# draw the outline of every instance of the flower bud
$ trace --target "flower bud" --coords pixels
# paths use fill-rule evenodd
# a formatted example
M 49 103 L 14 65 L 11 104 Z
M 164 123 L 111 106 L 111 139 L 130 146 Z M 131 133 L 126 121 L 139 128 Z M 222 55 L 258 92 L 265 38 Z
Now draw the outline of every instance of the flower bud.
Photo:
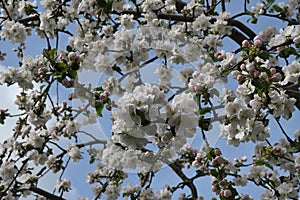
M 242 47 L 249 47 L 250 45 L 250 44 L 248 40 L 244 40 L 242 43 Z
M 232 194 L 231 190 L 227 189 L 225 190 L 224 191 L 223 195 L 225 198 L 229 198 Z
M 220 156 L 222 154 L 220 149 L 218 148 L 217 147 L 214 151 L 214 153 L 216 156 Z
M 237 77 L 237 80 L 239 84 L 242 84 L 244 80 L 244 76 L 241 74 L 240 73 Z

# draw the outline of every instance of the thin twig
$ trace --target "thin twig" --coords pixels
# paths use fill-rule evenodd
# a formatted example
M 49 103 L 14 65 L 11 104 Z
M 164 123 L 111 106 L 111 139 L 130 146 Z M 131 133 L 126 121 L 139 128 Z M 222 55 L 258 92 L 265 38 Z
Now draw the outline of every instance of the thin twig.
M 290 144 L 291 144 L 295 143 L 293 141 L 288 135 L 282 126 L 279 120 L 279 118 L 275 118 L 275 120 L 280 128 L 282 132 L 287 139 Z

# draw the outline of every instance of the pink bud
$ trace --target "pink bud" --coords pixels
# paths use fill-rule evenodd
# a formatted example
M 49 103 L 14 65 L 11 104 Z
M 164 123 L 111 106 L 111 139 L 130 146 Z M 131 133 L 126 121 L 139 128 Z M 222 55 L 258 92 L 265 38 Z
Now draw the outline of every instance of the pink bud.
M 276 73 L 276 69 L 275 68 L 271 68 L 270 71 L 271 74 L 275 74 Z
M 281 151 L 281 147 L 279 146 L 274 146 L 273 149 L 275 152 L 280 152 Z
M 248 40 L 244 40 L 242 43 L 242 46 L 245 47 L 249 47 L 250 45 L 249 41 Z
M 220 194 L 220 189 L 219 189 L 215 186 L 213 184 L 212 188 L 212 191 L 216 193 L 216 194 Z
M 240 73 L 237 77 L 237 80 L 239 84 L 242 84 L 244 80 L 244 76 L 241 74 Z
M 258 35 L 254 37 L 253 41 L 257 41 L 260 40 L 261 42 L 261 37 Z
M 40 67 L 38 70 L 38 74 L 40 75 L 44 75 L 45 71 L 46 71 L 46 67 Z
M 260 73 L 259 77 L 263 79 L 268 80 L 268 76 L 266 72 L 261 72 L 263 73 Z
M 111 94 L 107 91 L 104 91 L 103 94 L 107 97 Z
M 241 70 L 245 70 L 246 69 L 246 65 L 244 64 L 243 64 L 240 66 Z
M 75 83 L 75 79 L 70 79 L 69 82 L 71 86 L 74 86 Z
M 192 162 L 192 166 L 196 168 L 200 167 L 201 163 L 199 163 L 199 162 L 195 160 L 195 161 Z
M 197 87 L 196 85 L 194 89 L 196 93 L 200 93 L 202 91 L 203 87 L 199 85 L 197 85 Z
M 67 103 L 66 101 L 63 101 L 62 104 L 63 107 L 66 107 Z
M 254 63 L 249 63 L 251 64 L 247 64 L 246 67 L 246 68 L 248 72 L 253 71 L 255 70 L 255 66 Z
M 194 86 L 191 82 L 190 84 L 189 82 L 188 87 L 191 92 L 192 92 L 196 91 L 194 90 Z
M 100 93 L 99 97 L 101 100 L 105 100 L 106 98 L 106 96 L 102 93 Z
M 197 153 L 196 158 L 194 158 L 200 160 L 202 155 L 201 153 Z
M 153 87 L 152 92 L 152 94 L 156 94 L 160 91 L 159 90 L 157 87 Z
M 217 148 L 214 150 L 214 154 L 217 156 L 220 156 L 221 154 L 221 150 Z
M 66 58 L 66 54 L 63 52 L 61 52 L 59 56 L 60 61 L 61 60 L 65 60 Z
M 225 198 L 229 198 L 232 194 L 231 190 L 227 189 L 225 190 L 224 191 L 223 195 Z
M 62 80 L 62 85 L 66 87 L 67 88 L 69 88 L 71 85 L 69 81 L 68 81 L 66 78 Z
M 166 111 L 169 112 L 173 109 L 172 108 L 170 104 L 167 104 L 165 107 Z
M 244 162 L 248 161 L 247 160 L 247 158 L 248 157 L 245 156 L 241 157 L 241 161 Z
M 228 182 L 227 179 L 224 179 L 219 182 L 219 183 L 221 186 L 225 186 Z
M 262 41 L 260 40 L 256 40 L 255 42 L 254 40 L 254 45 L 258 47 L 262 46 Z
M 277 82 L 282 80 L 282 75 L 279 73 L 275 73 L 270 79 L 270 81 Z

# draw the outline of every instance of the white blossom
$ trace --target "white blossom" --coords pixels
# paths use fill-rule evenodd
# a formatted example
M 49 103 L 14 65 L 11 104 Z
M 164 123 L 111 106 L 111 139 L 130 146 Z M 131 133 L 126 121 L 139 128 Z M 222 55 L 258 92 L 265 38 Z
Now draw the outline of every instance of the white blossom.
M 75 144 L 70 144 L 68 147 L 67 155 L 75 162 L 79 161 L 82 157 L 81 158 L 82 149 L 81 149 Z

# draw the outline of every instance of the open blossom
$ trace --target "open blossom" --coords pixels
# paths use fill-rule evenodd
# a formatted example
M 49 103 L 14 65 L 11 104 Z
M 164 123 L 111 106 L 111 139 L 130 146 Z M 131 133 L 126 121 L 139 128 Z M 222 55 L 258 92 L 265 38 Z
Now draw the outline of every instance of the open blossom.
M 247 181 L 247 175 L 245 174 L 241 174 L 243 175 L 234 178 L 233 181 L 234 182 L 236 186 L 246 186 L 247 184 L 248 179 Z
M 9 21 L 5 21 L 3 24 L 2 29 L 0 34 L 0 38 L 4 39 L 6 38 L 10 40 L 13 44 L 17 43 L 21 44 L 22 42 L 23 44 L 26 39 L 26 29 L 24 25 L 18 22 Z
M 277 91 L 270 91 L 269 95 L 271 100 L 271 101 L 268 106 L 269 108 L 273 110 L 273 116 L 276 117 L 282 116 L 286 119 L 287 119 L 291 118 L 292 114 L 295 110 L 294 105 L 296 101 L 296 99 L 294 98 L 288 98 L 288 96 L 283 92 L 285 91 L 280 91 L 280 93 Z
M 80 160 L 81 159 L 81 155 L 82 151 L 78 146 L 74 144 L 70 144 L 68 148 L 67 155 L 75 162 Z
M 193 68 L 189 68 L 185 67 L 184 69 L 180 71 L 178 75 L 178 79 L 184 83 L 187 83 L 190 77 L 192 77 L 192 75 L 194 71 L 194 70 Z
M 271 38 L 273 36 L 276 34 L 276 28 L 272 26 L 270 26 L 260 32 L 259 35 L 263 43 L 264 42 L 268 42 Z
M 43 13 L 40 15 L 40 19 L 41 21 L 39 29 L 42 31 L 45 31 L 47 34 L 51 39 L 55 37 L 55 30 L 57 27 L 57 25 L 54 18 L 53 17 L 52 18 L 50 13 Z M 41 37 L 45 37 L 42 35 L 41 33 Z
M 255 94 L 253 99 L 252 100 L 251 99 L 249 103 L 252 108 L 256 111 L 260 109 L 261 107 L 262 102 L 260 101 L 262 100 L 260 96 L 259 98 L 259 95 Z
M 204 89 L 208 88 L 212 88 L 215 82 L 215 78 L 213 76 L 195 71 L 192 75 L 192 77 L 189 82 L 188 86 L 192 92 L 201 93 Z
M 120 193 L 120 186 L 113 184 L 111 184 L 110 187 L 109 187 L 105 190 L 106 198 L 107 199 L 117 199 L 119 197 Z
M 45 141 L 45 138 L 37 133 L 36 131 L 33 131 L 29 133 L 28 143 L 32 145 L 32 146 L 36 148 L 40 148 L 44 145 Z
M 260 2 L 255 5 L 257 6 L 252 6 L 251 9 L 253 13 L 255 13 L 256 16 L 260 14 L 264 14 L 266 9 L 266 5 L 264 3 L 260 3 Z
M 198 107 L 191 94 L 184 94 L 180 95 L 176 95 L 173 100 L 169 108 L 168 109 L 167 113 L 169 117 L 169 124 L 172 126 L 176 127 L 176 135 L 187 137 L 192 137 L 198 124 Z
M 62 179 L 64 180 L 58 179 L 56 184 L 56 188 L 60 191 L 62 190 L 63 191 L 67 191 L 71 189 L 71 183 L 69 179 Z
M 239 113 L 243 107 L 243 106 L 245 107 L 244 103 L 243 102 L 238 100 L 237 98 L 234 102 L 230 102 L 226 104 L 225 109 L 224 111 L 228 118 L 229 117 L 236 117 L 240 114 Z
M 280 29 L 280 32 L 270 39 L 269 45 L 270 47 L 277 46 L 282 44 L 288 40 L 292 40 L 295 44 L 299 44 L 300 42 L 300 35 L 299 37 L 300 31 L 300 25 L 291 25 L 293 26 L 288 26 L 284 29 Z
M 258 184 L 261 180 L 261 178 L 264 178 L 267 174 L 267 168 L 264 166 L 252 166 L 250 169 L 250 171 L 248 175 L 248 178 L 250 178 L 254 180 L 256 184 L 257 183 Z
M 99 159 L 107 164 L 110 168 L 119 170 L 124 169 L 135 169 L 139 163 L 138 160 L 138 152 L 135 152 L 131 149 L 127 150 L 123 150 L 112 141 L 108 141 L 107 146 L 103 151 L 101 156 Z
M 120 83 L 119 83 L 118 79 L 114 78 L 115 77 L 111 77 L 107 79 L 106 78 L 103 82 L 103 86 L 102 84 L 103 89 L 107 91 L 112 94 L 119 94 L 121 89 L 120 87 Z
M 12 180 L 15 175 L 16 174 L 18 170 L 15 166 L 15 163 L 11 162 L 6 162 L 4 163 L 3 163 L 0 169 L 0 174 L 3 181 L 8 181 Z
M 283 82 L 281 83 L 284 85 L 288 83 L 289 82 L 295 83 L 298 82 L 298 81 L 300 77 L 300 63 L 297 61 L 293 61 L 290 65 L 284 66 L 283 69 L 285 72 L 285 78 Z
M 205 16 L 207 15 L 202 14 L 198 17 L 196 17 L 198 18 L 194 21 L 192 26 L 194 31 L 196 32 L 200 32 L 199 31 L 208 29 L 208 26 L 209 28 L 211 24 L 210 21 L 210 17 Z
M 118 102 L 118 106 L 117 110 L 113 112 L 113 118 L 115 119 L 113 127 L 113 132 L 118 133 L 124 132 L 128 132 L 140 126 L 144 126 L 149 124 L 149 122 L 154 121 L 159 118 L 160 114 L 159 109 L 167 103 L 165 95 L 158 87 L 149 85 L 150 84 L 144 84 L 146 85 L 137 86 L 132 93 L 126 93 L 120 98 Z M 124 127 L 118 126 L 118 124 L 124 124 Z
M 143 2 L 142 7 L 143 11 L 151 11 L 149 12 L 157 10 L 163 7 L 164 5 L 164 3 L 162 1 L 158 0 L 147 0 Z
M 125 14 L 121 16 L 121 25 L 125 28 L 131 29 L 134 28 L 135 22 L 133 19 L 134 16 L 133 15 L 129 15 Z
M 165 188 L 161 190 L 157 193 L 157 199 L 166 200 L 171 200 L 172 198 L 172 194 L 168 189 L 166 185 Z
M 221 67 L 224 69 L 228 69 L 230 66 L 231 65 L 236 63 L 236 58 L 234 53 L 226 53 L 225 59 L 220 62 Z
M 291 194 L 294 192 L 294 187 L 292 183 L 287 183 L 285 182 L 283 183 L 277 187 L 277 189 L 279 193 L 281 196 L 282 197 L 290 197 L 295 196 Z M 295 191 L 296 193 L 298 192 L 296 191 Z
M 155 70 L 155 74 L 159 77 L 158 82 L 160 86 L 167 86 L 167 87 L 171 85 L 171 82 L 170 82 L 173 77 L 172 73 L 173 67 L 169 67 L 162 65 L 161 65 Z

